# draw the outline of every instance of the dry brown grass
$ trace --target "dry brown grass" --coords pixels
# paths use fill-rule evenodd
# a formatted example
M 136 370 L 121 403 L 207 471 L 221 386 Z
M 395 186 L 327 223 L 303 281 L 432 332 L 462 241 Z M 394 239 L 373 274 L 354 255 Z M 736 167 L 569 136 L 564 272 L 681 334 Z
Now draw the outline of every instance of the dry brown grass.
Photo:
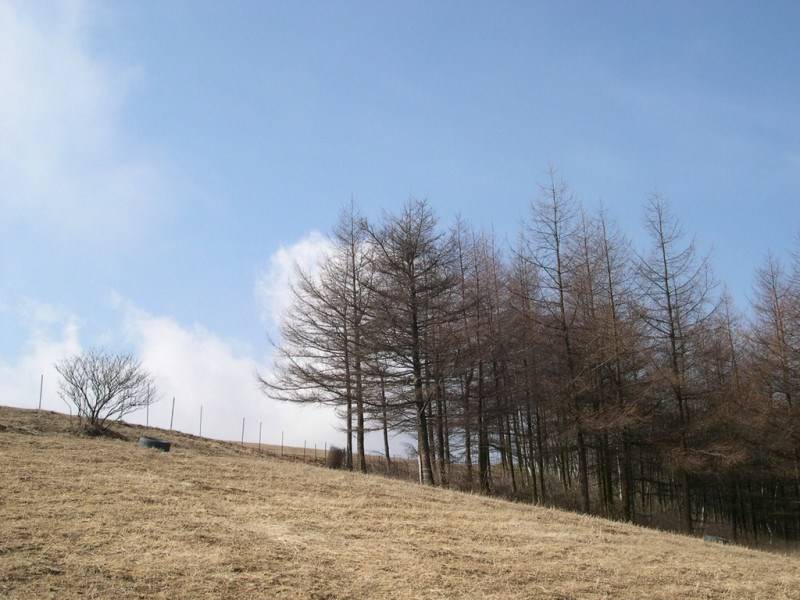
M 336 471 L 261 455 L 248 448 L 152 430 L 176 443 L 169 454 L 136 448 L 134 441 L 143 428 L 119 427 L 128 440 L 86 438 L 69 434 L 64 416 L 0 407 L 0 595 L 4 598 L 745 598 L 800 598 L 800 559 L 736 547 L 711 545 L 699 540 L 573 514 L 419 486 L 410 483 Z

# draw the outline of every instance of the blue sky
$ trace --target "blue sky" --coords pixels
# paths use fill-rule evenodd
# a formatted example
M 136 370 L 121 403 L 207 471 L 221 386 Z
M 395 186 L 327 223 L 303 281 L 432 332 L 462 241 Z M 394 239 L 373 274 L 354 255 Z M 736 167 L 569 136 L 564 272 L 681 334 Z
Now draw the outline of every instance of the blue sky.
M 713 253 L 715 269 L 740 302 L 748 295 L 752 273 L 770 248 L 784 256 L 800 226 L 800 44 L 795 40 L 800 4 L 772 2 L 759 9 L 753 2 L 556 2 L 403 2 L 0 2 L 0 302 L 0 402 L 29 406 L 39 378 L 61 354 L 92 345 L 132 348 L 162 377 L 165 394 L 183 398 L 187 424 L 200 402 L 217 408 L 220 420 L 235 412 L 271 422 L 271 434 L 291 427 L 323 440 L 334 440 L 330 414 L 273 406 L 255 392 L 252 373 L 270 361 L 266 337 L 295 259 L 312 262 L 339 210 L 353 196 L 369 215 L 392 209 L 411 196 L 428 197 L 446 222 L 459 212 L 474 225 L 493 227 L 500 237 L 512 239 L 550 163 L 555 165 L 587 207 L 603 202 L 635 242 L 640 242 L 643 201 L 654 191 L 667 195 L 686 229 Z M 239 421 L 210 432 L 221 437 L 235 437 Z M 57 409 L 54 378 L 47 401 Z

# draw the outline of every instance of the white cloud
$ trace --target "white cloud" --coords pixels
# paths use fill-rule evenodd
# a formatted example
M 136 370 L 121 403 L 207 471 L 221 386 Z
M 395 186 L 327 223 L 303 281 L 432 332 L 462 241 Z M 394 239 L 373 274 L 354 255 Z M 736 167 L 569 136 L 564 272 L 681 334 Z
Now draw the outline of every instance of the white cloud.
M 155 376 L 162 400 L 150 408 L 150 423 L 162 427 L 169 427 L 172 396 L 176 397 L 174 425 L 176 429 L 197 434 L 199 429 L 200 406 L 203 405 L 203 434 L 220 439 L 239 440 L 241 435 L 242 418 L 245 417 L 246 439 L 257 442 L 258 423 L 263 422 L 262 440 L 266 443 L 279 443 L 283 430 L 287 445 L 301 445 L 305 439 L 310 444 L 341 444 L 341 434 L 336 430 L 337 420 L 331 409 L 319 407 L 304 407 L 276 402 L 265 397 L 257 387 L 256 373 L 267 361 L 258 361 L 254 357 L 238 353 L 234 350 L 235 344 L 215 335 L 200 325 L 186 327 L 171 318 L 151 315 L 129 304 L 123 304 L 125 330 L 145 368 Z M 141 412 L 127 420 L 143 423 L 145 415 Z
M 279 323 L 281 316 L 291 304 L 291 285 L 296 280 L 297 267 L 313 277 L 319 270 L 321 262 L 333 249 L 331 239 L 316 231 L 311 231 L 295 243 L 287 247 L 282 246 L 270 257 L 269 266 L 256 278 L 256 296 L 261 308 L 263 322 L 270 326 Z
M 246 344 L 223 338 L 199 324 L 188 326 L 171 317 L 151 314 L 112 292 L 111 301 L 118 311 L 119 320 L 110 339 L 124 339 L 146 369 L 155 376 L 161 399 L 149 412 L 150 424 L 165 428 L 169 427 L 172 396 L 176 398 L 174 424 L 175 429 L 196 434 L 199 428 L 200 406 L 203 405 L 203 435 L 226 440 L 239 440 L 243 416 L 245 419 L 247 441 L 257 441 L 259 422 L 263 423 L 262 438 L 265 443 L 279 443 L 283 431 L 287 445 L 307 445 L 343 444 L 342 422 L 330 407 L 303 406 L 270 400 L 259 390 L 256 373 L 268 374 L 272 362 L 269 353 L 259 357 L 245 350 Z M 78 319 L 62 308 L 27 299 L 13 310 L 27 332 L 27 339 L 16 360 L 0 363 L 0 404 L 32 408 L 36 406 L 40 373 L 45 373 L 44 409 L 66 412 L 66 407 L 56 394 L 57 376 L 52 366 L 57 360 L 81 350 Z M 257 282 L 257 294 L 262 301 L 265 318 L 274 323 L 288 304 L 290 282 L 294 276 L 296 265 L 311 273 L 317 270 L 321 257 L 331 250 L 330 240 L 313 231 L 296 243 L 275 252 Z M 376 450 L 382 446 L 379 434 L 369 434 L 367 450 Z M 145 423 L 145 410 L 126 417 L 128 422 Z
M 283 404 L 266 398 L 257 387 L 256 372 L 270 362 L 235 352 L 234 345 L 199 325 L 185 327 L 172 318 L 151 315 L 116 296 L 115 303 L 121 311 L 119 326 L 145 368 L 155 376 L 161 400 L 150 408 L 150 424 L 168 429 L 172 396 L 176 398 L 174 428 L 189 433 L 198 434 L 200 405 L 203 405 L 203 435 L 226 440 L 240 440 L 242 419 L 246 419 L 246 437 L 248 441 L 257 441 L 259 421 L 263 423 L 262 438 L 265 443 L 279 443 L 283 430 L 287 445 L 302 446 L 305 439 L 309 445 L 342 444 L 342 434 L 337 430 L 338 420 L 330 408 Z M 53 367 L 56 362 L 82 350 L 77 318 L 60 308 L 28 299 L 13 311 L 29 334 L 15 361 L 0 361 L 0 404 L 35 409 L 38 403 L 40 376 L 44 374 L 43 409 L 67 413 L 68 408 L 57 395 L 58 375 Z M 145 410 L 125 417 L 125 421 L 144 424 L 146 417 Z
M 67 412 L 67 407 L 57 395 L 57 386 L 58 376 L 54 367 L 55 363 L 65 357 L 80 351 L 81 346 L 77 319 L 61 309 L 46 304 L 27 301 L 14 311 L 18 319 L 23 322 L 28 332 L 28 338 L 16 360 L 6 361 L 0 360 L 0 402 L 5 405 L 27 408 L 36 408 L 38 404 L 40 377 L 44 375 L 42 402 L 42 409 Z
M 6 215 L 41 224 L 60 234 L 109 239 L 135 233 L 154 212 L 163 198 L 161 177 L 152 163 L 137 158 L 126 146 L 120 121 L 120 110 L 127 91 L 137 75 L 136 69 L 100 61 L 90 52 L 88 42 L 91 12 L 83 1 L 55 3 L 39 14 L 30 3 L 0 2 L 0 160 L 0 208 Z

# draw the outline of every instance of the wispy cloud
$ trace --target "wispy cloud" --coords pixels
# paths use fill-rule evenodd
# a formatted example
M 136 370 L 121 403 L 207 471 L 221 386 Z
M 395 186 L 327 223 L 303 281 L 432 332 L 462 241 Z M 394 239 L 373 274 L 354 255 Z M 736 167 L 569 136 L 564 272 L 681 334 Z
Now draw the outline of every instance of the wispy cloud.
M 60 235 L 105 241 L 138 233 L 163 206 L 165 181 L 157 166 L 149 160 L 138 156 L 127 143 L 121 118 L 121 109 L 131 85 L 142 74 L 138 68 L 101 60 L 89 48 L 92 12 L 84 2 L 56 2 L 46 11 L 37 12 L 33 3 L 0 2 L 0 140 L 0 208 L 6 217 L 37 223 Z

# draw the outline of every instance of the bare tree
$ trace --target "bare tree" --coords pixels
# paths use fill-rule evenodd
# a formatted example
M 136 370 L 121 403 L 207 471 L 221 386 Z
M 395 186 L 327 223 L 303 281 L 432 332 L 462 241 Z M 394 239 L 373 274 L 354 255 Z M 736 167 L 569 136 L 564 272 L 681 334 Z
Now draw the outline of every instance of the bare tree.
M 366 358 L 363 333 L 365 325 L 367 308 L 370 298 L 371 270 L 367 269 L 371 259 L 365 241 L 364 219 L 358 214 L 352 201 L 348 210 L 343 212 L 334 231 L 334 241 L 338 250 L 344 257 L 345 267 L 342 275 L 346 276 L 346 293 L 342 294 L 348 320 L 345 326 L 349 333 L 347 359 L 347 367 L 348 379 L 354 379 L 350 386 L 350 397 L 355 399 L 356 413 L 356 433 L 359 468 L 362 472 L 367 473 L 365 449 L 364 366 Z
M 791 342 L 797 339 L 798 327 L 795 312 L 796 297 L 792 283 L 775 256 L 770 253 L 764 266 L 758 269 L 756 276 L 754 307 L 755 319 L 750 333 L 751 343 L 755 346 L 754 365 L 756 374 L 761 380 L 770 397 L 791 404 L 796 400 L 796 390 L 800 389 L 800 350 Z
M 109 422 L 154 403 L 157 399 L 155 385 L 151 376 L 132 355 L 124 354 L 114 354 L 101 350 L 90 350 L 81 354 L 67 358 L 56 364 L 55 368 L 61 376 L 59 395 L 63 400 L 75 406 L 81 422 L 88 431 L 99 434 L 107 431 Z
M 397 397 L 408 397 L 407 406 L 414 412 L 422 471 L 422 479 L 425 484 L 434 484 L 433 475 L 428 411 L 433 397 L 433 386 L 427 385 L 425 342 L 438 326 L 455 318 L 448 310 L 446 303 L 456 282 L 450 275 L 450 263 L 453 259 L 453 244 L 438 231 L 436 218 L 426 202 L 413 200 L 407 203 L 399 215 L 387 217 L 382 227 L 376 228 L 366 225 L 365 229 L 370 243 L 374 279 L 370 285 L 373 299 L 371 310 L 380 330 L 380 341 L 372 342 L 381 346 L 391 364 L 390 370 L 395 379 L 406 392 Z
M 580 367 L 576 350 L 574 325 L 578 308 L 576 301 L 578 291 L 574 288 L 581 262 L 568 242 L 576 236 L 575 204 L 566 182 L 557 178 L 556 170 L 550 169 L 548 184 L 541 186 L 541 199 L 532 207 L 533 217 L 529 234 L 529 257 L 538 271 L 542 291 L 541 304 L 553 331 L 560 339 L 562 347 L 557 351 L 564 370 L 559 392 L 563 399 L 561 410 L 564 417 L 574 430 L 578 463 L 581 507 L 584 512 L 590 512 L 590 501 L 588 453 L 582 420 L 579 389 Z
M 641 337 L 637 319 L 633 318 L 634 308 L 629 282 L 631 278 L 627 240 L 609 223 L 606 214 L 601 212 L 599 219 L 603 278 L 602 286 L 604 297 L 600 328 L 604 332 L 599 342 L 605 353 L 603 360 L 614 403 L 612 409 L 608 411 L 606 426 L 619 436 L 618 469 L 622 518 L 627 521 L 632 519 L 634 507 L 634 497 L 631 450 L 631 426 L 639 419 L 640 405 L 636 397 L 636 373 L 641 370 Z
M 672 454 L 672 461 L 676 465 L 682 492 L 682 518 L 685 531 L 692 533 L 692 501 L 690 472 L 686 464 L 689 450 L 689 429 L 698 395 L 693 386 L 692 375 L 696 370 L 697 346 L 714 311 L 712 293 L 714 286 L 707 258 L 698 258 L 693 240 L 685 243 L 679 223 L 670 213 L 666 201 L 655 195 L 648 204 L 646 225 L 652 242 L 650 255 L 638 262 L 639 285 L 642 295 L 642 316 L 648 329 L 653 356 L 656 366 L 655 377 L 659 379 L 665 403 L 672 404 L 677 412 L 678 421 L 674 428 L 679 439 L 679 449 Z
M 784 271 L 773 258 L 758 272 L 750 319 L 740 318 L 727 295 L 718 306 L 709 264 L 683 235 L 663 200 L 655 197 L 646 208 L 649 251 L 639 255 L 605 215 L 586 215 L 553 171 L 509 261 L 491 234 L 479 234 L 459 221 L 448 235 L 426 202 L 414 202 L 372 224 L 347 211 L 334 232 L 333 251 L 313 278 L 301 273 L 283 327 L 274 373 L 261 384 L 274 399 L 332 404 L 347 421 L 348 439 L 358 436 L 358 455 L 363 456 L 363 433 L 371 427 L 381 430 L 388 465 L 390 432 L 416 435 L 422 482 L 471 490 L 477 482 L 481 492 L 596 512 L 640 523 L 675 528 L 680 520 L 688 531 L 729 525 L 733 538 L 755 540 L 762 535 L 800 538 L 800 258 Z M 353 469 L 353 444 L 348 442 L 346 464 Z
M 291 289 L 292 302 L 287 312 L 281 316 L 280 343 L 276 344 L 274 367 L 270 372 L 257 376 L 264 394 L 273 399 L 290 402 L 329 405 L 344 413 L 346 435 L 345 464 L 347 469 L 353 469 L 352 434 L 353 423 L 352 322 L 349 279 L 350 268 L 349 249 L 339 245 L 321 262 L 318 274 L 307 272 L 297 267 L 296 280 Z
M 357 420 L 355 429 L 359 467 L 362 472 L 368 471 L 364 445 L 365 423 L 365 366 L 368 360 L 364 330 L 368 322 L 367 307 L 370 292 L 368 286 L 371 276 L 362 220 L 352 203 L 342 214 L 333 232 L 331 250 L 320 264 L 318 274 L 296 270 L 296 281 L 291 289 L 292 301 L 288 310 L 281 316 L 280 343 L 276 345 L 276 359 L 273 371 L 258 377 L 263 392 L 271 398 L 285 401 L 331 405 L 344 414 L 346 435 L 345 462 L 346 469 L 353 469 L 353 416 Z

